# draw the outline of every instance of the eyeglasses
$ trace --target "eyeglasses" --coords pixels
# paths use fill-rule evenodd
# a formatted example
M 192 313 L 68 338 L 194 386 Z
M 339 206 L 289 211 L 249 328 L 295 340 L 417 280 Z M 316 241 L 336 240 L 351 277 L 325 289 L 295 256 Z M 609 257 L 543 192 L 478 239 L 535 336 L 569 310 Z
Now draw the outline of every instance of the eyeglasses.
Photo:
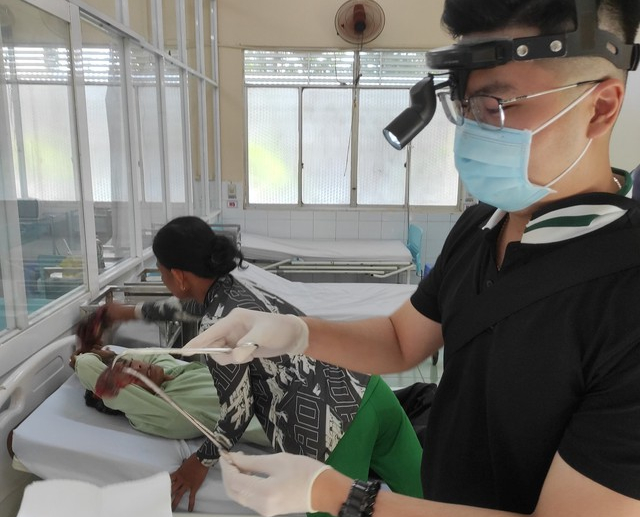
M 584 81 L 536 93 L 514 97 L 509 99 L 503 99 L 494 96 L 482 94 L 474 95 L 462 100 L 452 99 L 449 91 L 438 91 L 437 95 L 443 106 L 447 118 L 453 123 L 459 126 L 463 125 L 469 113 L 482 128 L 495 131 L 502 130 L 505 126 L 505 115 L 504 106 L 516 102 L 566 90 L 584 85 L 600 83 L 603 79 Z

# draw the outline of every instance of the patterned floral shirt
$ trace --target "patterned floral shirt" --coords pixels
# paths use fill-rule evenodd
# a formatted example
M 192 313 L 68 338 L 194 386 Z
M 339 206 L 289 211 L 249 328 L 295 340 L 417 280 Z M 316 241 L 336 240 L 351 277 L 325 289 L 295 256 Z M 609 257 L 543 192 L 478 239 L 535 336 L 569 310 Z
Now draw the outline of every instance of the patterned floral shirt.
M 267 359 L 255 359 L 247 364 L 222 366 L 209 358 L 207 360 L 219 396 L 221 415 L 213 434 L 218 442 L 230 450 L 243 434 L 253 416 L 257 417 L 274 449 L 309 456 L 321 461 L 325 461 L 355 417 L 369 380 L 369 375 L 349 371 L 302 355 L 290 356 L 285 355 Z M 142 306 L 143 317 L 148 320 L 168 320 L 187 321 L 199 319 L 199 333 L 205 330 L 236 307 L 275 313 L 303 315 L 296 307 L 249 281 L 240 281 L 229 275 L 217 280 L 207 292 L 204 306 L 192 301 L 182 302 L 176 298 L 146 303 Z M 208 438 L 196 453 L 203 465 L 213 465 L 220 455 L 217 447 Z

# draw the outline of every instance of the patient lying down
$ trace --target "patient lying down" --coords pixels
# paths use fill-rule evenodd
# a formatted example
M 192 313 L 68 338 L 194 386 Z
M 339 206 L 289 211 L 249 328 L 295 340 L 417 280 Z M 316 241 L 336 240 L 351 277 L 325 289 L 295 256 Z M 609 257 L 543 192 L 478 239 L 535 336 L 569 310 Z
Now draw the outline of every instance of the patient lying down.
M 161 388 L 170 399 L 210 429 L 215 428 L 220 414 L 220 405 L 210 372 L 206 366 L 199 362 L 185 363 L 166 354 L 144 355 L 144 360 L 124 359 L 127 366 L 139 372 Z M 109 409 L 122 412 L 134 428 L 142 432 L 167 438 L 184 439 L 200 437 L 202 433 L 166 402 L 156 395 L 140 381 L 134 380 L 112 397 L 103 399 L 102 403 Z M 88 390 L 95 393 L 98 378 L 117 355 L 107 348 L 95 348 L 90 352 L 72 355 L 71 362 L 82 385 Z M 243 435 L 243 441 L 265 445 L 269 444 L 259 423 L 255 420 Z

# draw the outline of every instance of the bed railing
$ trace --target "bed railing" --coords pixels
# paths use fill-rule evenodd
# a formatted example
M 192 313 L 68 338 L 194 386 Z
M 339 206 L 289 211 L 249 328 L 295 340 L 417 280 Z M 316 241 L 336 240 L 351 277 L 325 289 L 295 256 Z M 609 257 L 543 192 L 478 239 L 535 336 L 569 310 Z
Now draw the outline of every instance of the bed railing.
M 0 440 L 2 452 L 0 456 L 0 477 L 3 481 L 0 485 L 0 502 L 5 501 L 15 490 L 20 490 L 27 477 L 25 473 L 16 471 L 12 466 L 11 447 L 11 435 L 14 428 L 59 387 L 73 373 L 67 362 L 76 345 L 75 335 L 60 339 L 42 349 L 25 361 L 0 384 Z

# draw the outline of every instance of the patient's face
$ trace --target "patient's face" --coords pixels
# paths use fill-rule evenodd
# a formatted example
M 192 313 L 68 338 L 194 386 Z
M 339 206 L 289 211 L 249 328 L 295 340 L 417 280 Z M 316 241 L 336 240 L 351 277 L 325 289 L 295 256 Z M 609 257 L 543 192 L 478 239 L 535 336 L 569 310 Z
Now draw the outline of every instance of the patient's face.
M 136 371 L 150 380 L 159 387 L 167 380 L 171 378 L 166 375 L 164 371 L 160 366 L 151 364 L 147 362 L 136 360 L 123 360 L 124 365 Z M 149 387 L 140 380 L 136 378 L 132 378 L 131 384 L 138 385 L 149 391 L 153 391 Z

